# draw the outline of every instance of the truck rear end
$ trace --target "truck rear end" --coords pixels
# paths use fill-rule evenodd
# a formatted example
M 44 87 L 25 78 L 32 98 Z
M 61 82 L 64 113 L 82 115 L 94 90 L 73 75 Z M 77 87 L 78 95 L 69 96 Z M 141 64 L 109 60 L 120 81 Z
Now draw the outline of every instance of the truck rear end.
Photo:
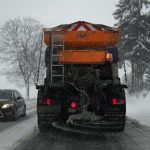
M 118 55 L 118 51 L 116 47 L 119 41 L 119 29 L 109 27 L 102 25 L 79 21 L 71 24 L 65 25 L 61 25 L 54 28 L 44 29 L 44 41 L 47 46 L 46 53 L 45 51 L 46 75 L 44 85 L 38 86 L 37 110 L 38 120 L 39 129 L 42 129 L 45 125 L 49 125 L 55 121 L 71 122 L 82 121 L 95 122 L 99 121 L 106 125 L 110 124 L 110 128 L 113 122 L 115 126 L 119 125 L 119 130 L 124 130 L 125 124 L 126 104 L 124 88 L 127 86 L 121 85 L 120 80 L 118 76 L 118 72 L 117 63 L 119 60 Z M 90 115 L 100 119 L 94 120 Z M 82 114 L 86 114 L 86 116 Z

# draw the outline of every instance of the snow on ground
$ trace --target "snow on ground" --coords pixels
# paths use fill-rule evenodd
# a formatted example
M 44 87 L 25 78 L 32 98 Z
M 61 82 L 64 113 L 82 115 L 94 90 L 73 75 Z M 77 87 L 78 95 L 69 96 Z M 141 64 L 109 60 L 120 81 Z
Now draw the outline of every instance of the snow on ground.
M 127 102 L 127 116 L 133 119 L 135 119 L 141 123 L 142 124 L 150 126 L 150 92 L 148 96 L 147 94 L 147 97 L 144 98 L 143 96 L 132 96 L 128 95 L 126 96 Z
M 142 124 L 150 126 L 150 92 L 149 95 L 148 94 L 145 98 L 142 96 L 133 96 L 126 94 L 127 104 L 127 116 L 138 121 Z M 124 76 L 125 72 L 124 74 L 124 69 L 119 69 L 119 76 L 122 77 L 121 80 L 122 83 L 127 84 L 123 82 L 125 81 L 123 80 L 125 75 Z M 130 73 L 131 71 L 131 67 L 130 69 L 129 64 L 130 63 L 126 62 L 126 67 L 127 73 Z
M 34 99 L 28 99 L 30 100 L 25 100 L 25 102 L 27 106 L 27 117 L 25 118 L 21 118 L 16 121 L 16 122 L 8 122 L 8 124 L 11 123 L 10 124 L 12 123 L 12 126 L 9 127 L 1 132 L 0 133 L 0 150 L 11 150 L 19 145 L 29 137 L 33 134 L 37 124 L 36 113 L 36 100 Z M 5 121 L 3 124 L 2 122 L 0 123 L 5 125 Z
M 32 108 L 36 108 L 36 99 L 25 99 L 25 103 L 26 103 L 27 110 Z
M 1 133 L 0 131 L 0 150 L 11 150 L 19 145 L 25 141 L 34 134 L 37 129 L 36 109 L 36 99 L 31 99 L 29 100 L 25 100 L 25 101 L 27 105 L 27 116 L 28 118 L 15 124 L 16 125 L 11 126 L 5 130 L 4 129 Z M 139 120 L 138 121 L 143 124 L 150 126 L 150 94 L 145 98 L 139 95 L 138 97 L 134 96 L 127 95 L 127 116 L 133 119 Z M 32 114 L 34 115 L 31 115 Z
M 0 133 L 0 150 L 11 150 L 16 147 L 34 133 L 34 129 L 36 125 L 36 118 L 35 116 L 31 118 L 20 123 L 15 125 L 15 126 L 10 127 L 9 129 L 5 130 L 4 131 Z

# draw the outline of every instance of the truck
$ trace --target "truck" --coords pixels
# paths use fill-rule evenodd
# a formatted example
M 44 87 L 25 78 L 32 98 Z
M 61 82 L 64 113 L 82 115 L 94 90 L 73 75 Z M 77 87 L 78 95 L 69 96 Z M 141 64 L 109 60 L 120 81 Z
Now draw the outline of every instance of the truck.
M 73 23 L 60 25 L 53 28 L 43 28 L 43 34 L 44 42 L 47 46 L 45 53 L 46 76 L 43 85 L 37 85 L 38 92 L 37 101 L 37 117 L 39 130 L 42 131 L 55 122 L 71 123 L 75 122 L 87 124 L 98 124 L 99 126 L 108 127 L 123 131 L 125 127 L 126 115 L 126 104 L 125 91 L 126 85 L 122 84 L 118 75 L 118 69 L 117 64 L 119 60 L 117 47 L 120 37 L 120 29 L 99 24 L 95 24 L 83 21 L 79 21 Z

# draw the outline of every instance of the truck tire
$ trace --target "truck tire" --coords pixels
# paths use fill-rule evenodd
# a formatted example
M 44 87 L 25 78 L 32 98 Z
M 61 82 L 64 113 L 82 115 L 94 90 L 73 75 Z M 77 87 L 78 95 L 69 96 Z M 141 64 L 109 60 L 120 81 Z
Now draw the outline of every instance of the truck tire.
M 120 126 L 117 131 L 120 132 L 124 131 L 125 127 L 125 123 L 124 125 Z
M 43 125 L 39 125 L 38 123 L 38 128 L 40 133 L 46 132 L 46 130 L 44 126 Z
M 40 120 L 39 115 L 37 119 L 38 121 L 38 127 L 40 132 L 43 133 L 49 131 L 52 126 L 52 124 L 48 122 L 48 123 L 41 121 L 41 118 Z
M 39 131 L 42 133 L 47 131 L 46 125 L 44 123 L 42 118 L 38 116 L 40 115 L 37 113 L 37 120 Z M 45 94 L 45 87 L 44 86 L 42 87 L 38 90 L 37 102 L 38 104 L 38 100 L 43 99 L 43 98 Z M 40 106 L 37 105 L 37 108 L 40 109 Z
M 124 116 L 123 119 L 122 117 L 120 121 L 118 121 L 118 125 L 116 125 L 116 128 L 115 126 L 114 131 L 120 132 L 124 131 L 125 127 L 125 120 L 126 120 Z M 120 124 L 121 122 L 121 126 Z
M 39 131 L 40 133 L 44 133 L 48 131 L 48 128 L 44 125 L 40 124 L 42 125 L 38 125 Z

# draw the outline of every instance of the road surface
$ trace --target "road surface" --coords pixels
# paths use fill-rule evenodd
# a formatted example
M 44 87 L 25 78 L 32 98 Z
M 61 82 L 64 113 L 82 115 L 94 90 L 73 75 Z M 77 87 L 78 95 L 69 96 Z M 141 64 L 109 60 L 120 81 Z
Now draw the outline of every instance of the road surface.
M 50 132 L 44 134 L 40 134 L 37 128 L 31 138 L 26 141 L 16 148 L 15 150 L 150 150 L 150 130 L 146 127 L 140 126 L 137 122 L 129 120 L 128 119 L 126 128 L 124 132 L 120 133 L 110 133 L 112 132 L 106 133 L 101 133 L 99 137 L 79 135 L 72 135 L 69 133 L 64 132 L 58 133 L 52 132 L 54 131 L 48 131 Z
M 130 119 L 127 119 L 126 127 L 124 132 L 119 133 L 107 132 L 108 133 L 104 132 L 99 133 L 99 136 L 90 136 L 78 134 L 73 134 L 69 132 L 59 132 L 54 130 L 50 130 L 47 132 L 43 134 L 40 133 L 37 127 L 36 111 L 35 108 L 30 107 L 27 112 L 27 117 L 25 118 L 21 118 L 15 122 L 0 122 L 0 150 L 150 150 L 150 127 L 148 127 L 141 125 L 135 121 Z

